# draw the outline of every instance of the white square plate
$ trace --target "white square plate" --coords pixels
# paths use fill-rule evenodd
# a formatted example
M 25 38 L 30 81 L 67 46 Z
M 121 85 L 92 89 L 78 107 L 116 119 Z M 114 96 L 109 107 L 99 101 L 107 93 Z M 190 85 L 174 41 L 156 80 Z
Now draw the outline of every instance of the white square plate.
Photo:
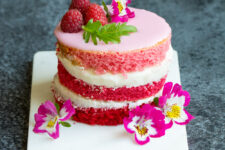
M 34 121 L 34 115 L 37 111 L 38 108 L 41 103 L 47 100 L 54 100 L 53 96 L 50 89 L 53 78 L 57 71 L 57 58 L 54 51 L 43 51 L 35 54 L 33 64 L 33 70 L 32 85 L 31 96 L 30 111 L 28 141 L 27 150 L 50 150 L 48 149 L 57 150 L 188 150 L 187 138 L 186 131 L 186 126 L 181 126 L 175 125 L 170 129 L 166 131 L 166 135 L 160 138 L 151 138 L 149 143 L 145 145 L 141 146 L 135 143 L 134 139 L 134 135 L 128 134 L 125 130 L 123 125 L 115 126 L 92 126 L 80 123 L 75 123 L 71 121 L 73 125 L 70 128 L 60 127 L 60 137 L 55 140 L 50 139 L 47 134 L 37 134 L 33 133 Z M 173 82 L 180 83 L 180 77 L 178 59 L 177 53 L 178 52 L 174 51 L 173 61 L 167 80 Z

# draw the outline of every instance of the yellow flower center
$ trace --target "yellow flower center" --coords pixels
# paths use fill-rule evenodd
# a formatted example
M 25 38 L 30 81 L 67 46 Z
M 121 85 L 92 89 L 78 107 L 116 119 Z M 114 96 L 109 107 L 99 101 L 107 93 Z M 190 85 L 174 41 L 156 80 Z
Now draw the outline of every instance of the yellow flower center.
M 179 118 L 180 116 L 180 110 L 181 110 L 180 106 L 174 105 L 171 107 L 171 111 L 167 111 L 166 116 L 170 118 Z
M 121 13 L 123 9 L 123 7 L 121 3 L 122 2 L 117 2 L 119 11 L 119 13 Z
M 49 128 L 53 128 L 55 125 L 58 119 L 58 116 L 56 116 L 56 117 L 48 122 L 47 127 Z
M 147 134 L 148 130 L 146 127 L 144 127 L 136 126 L 137 132 L 142 136 Z

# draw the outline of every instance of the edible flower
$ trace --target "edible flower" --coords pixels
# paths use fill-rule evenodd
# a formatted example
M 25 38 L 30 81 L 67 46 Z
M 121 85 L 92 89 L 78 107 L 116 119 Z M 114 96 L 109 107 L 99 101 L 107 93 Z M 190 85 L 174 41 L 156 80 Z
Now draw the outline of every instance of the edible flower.
M 135 13 L 130 10 L 127 6 L 127 5 L 131 3 L 131 0 L 112 0 L 112 7 L 113 11 L 111 17 L 112 20 L 110 21 L 118 23 L 119 22 L 127 22 L 128 20 L 128 18 L 131 18 L 135 17 Z
M 181 125 L 185 125 L 189 123 L 194 117 L 184 109 L 184 107 L 188 106 L 190 102 L 190 96 L 188 92 L 183 90 L 182 91 L 182 86 L 178 84 L 173 85 L 173 83 L 171 82 L 169 82 L 164 85 L 163 92 L 161 97 L 159 97 L 158 104 L 159 106 L 162 110 L 165 116 L 165 120 L 166 126 L 167 129 L 172 127 L 174 121 L 177 124 Z
M 129 112 L 129 116 L 126 118 L 124 118 L 124 126 L 127 132 L 132 134 L 133 132 L 135 135 L 135 140 L 138 144 L 143 145 L 149 142 L 150 141 L 150 137 L 160 137 L 164 135 L 165 135 L 165 120 L 164 122 L 165 117 L 160 109 L 157 108 L 149 104 L 145 104 L 141 106 L 139 106 Z
M 54 139 L 57 139 L 59 136 L 59 124 L 60 124 L 66 127 L 70 127 L 70 124 L 66 122 L 65 121 L 69 119 L 75 113 L 75 109 L 74 109 L 70 100 L 66 100 L 60 110 L 58 103 L 54 105 L 51 101 L 47 101 L 39 106 L 38 111 L 34 116 L 35 118 L 35 125 L 33 131 L 35 133 L 48 133 L 48 135 Z

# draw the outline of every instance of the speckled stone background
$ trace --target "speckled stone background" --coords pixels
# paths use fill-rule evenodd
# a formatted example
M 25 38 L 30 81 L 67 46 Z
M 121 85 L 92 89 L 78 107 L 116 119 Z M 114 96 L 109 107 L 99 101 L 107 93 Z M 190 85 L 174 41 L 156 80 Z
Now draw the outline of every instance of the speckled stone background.
M 173 32 L 172 45 L 179 53 L 181 78 L 184 89 L 189 91 L 192 96 L 192 101 L 187 110 L 196 117 L 187 127 L 188 139 L 190 150 L 225 150 L 225 50 L 225 0 L 142 0 L 133 0 L 132 6 L 153 11 L 165 18 L 172 28 Z M 29 106 L 32 64 L 34 53 L 41 50 L 54 50 L 56 40 L 53 34 L 54 28 L 67 9 L 69 4 L 69 0 L 0 0 L 0 150 L 17 150 L 26 149 L 28 124 Z

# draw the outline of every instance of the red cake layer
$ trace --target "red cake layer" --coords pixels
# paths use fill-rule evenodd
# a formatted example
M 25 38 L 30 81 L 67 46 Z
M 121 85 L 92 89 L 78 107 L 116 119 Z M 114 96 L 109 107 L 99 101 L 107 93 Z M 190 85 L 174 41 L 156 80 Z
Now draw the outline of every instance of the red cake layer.
M 141 86 L 128 88 L 124 86 L 124 87 L 113 89 L 115 88 L 107 88 L 103 86 L 90 85 L 84 81 L 80 80 L 69 74 L 60 61 L 58 63 L 58 74 L 60 82 L 63 85 L 72 91 L 84 97 L 87 97 L 91 99 L 108 101 L 109 100 L 122 101 L 126 100 L 127 101 L 134 101 L 152 96 L 159 92 L 162 88 L 165 82 L 166 78 L 166 76 L 161 79 L 160 81 L 151 83 Z
M 122 124 L 123 122 L 123 118 L 127 116 L 129 111 L 128 106 L 123 108 L 117 109 L 111 109 L 97 108 L 99 109 L 91 108 L 75 108 L 76 113 L 72 117 L 72 119 L 78 122 L 80 122 L 92 125 L 115 125 Z M 56 102 L 60 105 L 60 107 L 62 106 L 65 100 L 57 100 L 59 99 L 55 97 Z
M 73 120 L 84 123 L 92 125 L 104 125 L 113 126 L 121 124 L 123 124 L 123 119 L 129 115 L 129 111 L 132 110 L 128 108 L 128 106 L 125 107 L 117 109 L 113 109 L 97 108 L 87 108 L 75 107 L 75 111 L 76 113 L 70 118 Z M 55 99 L 55 100 L 59 105 L 61 108 L 65 100 L 61 98 L 59 100 L 56 96 Z M 153 103 L 150 104 L 154 105 Z M 54 94 L 54 91 L 53 92 Z M 55 97 L 55 94 L 54 95 Z
M 107 72 L 116 73 L 122 73 L 138 71 L 144 70 L 144 68 L 152 66 L 156 64 L 159 64 L 165 57 L 170 45 L 171 36 L 169 36 L 169 37 L 156 44 L 156 45 L 152 47 L 124 52 L 121 53 L 117 52 L 109 52 L 97 51 L 99 52 L 88 51 L 71 48 L 68 47 L 60 43 L 58 43 L 61 53 L 66 57 L 71 60 L 74 64 L 82 66 L 86 68 L 90 68 L 94 70 L 98 73 L 103 73 Z

